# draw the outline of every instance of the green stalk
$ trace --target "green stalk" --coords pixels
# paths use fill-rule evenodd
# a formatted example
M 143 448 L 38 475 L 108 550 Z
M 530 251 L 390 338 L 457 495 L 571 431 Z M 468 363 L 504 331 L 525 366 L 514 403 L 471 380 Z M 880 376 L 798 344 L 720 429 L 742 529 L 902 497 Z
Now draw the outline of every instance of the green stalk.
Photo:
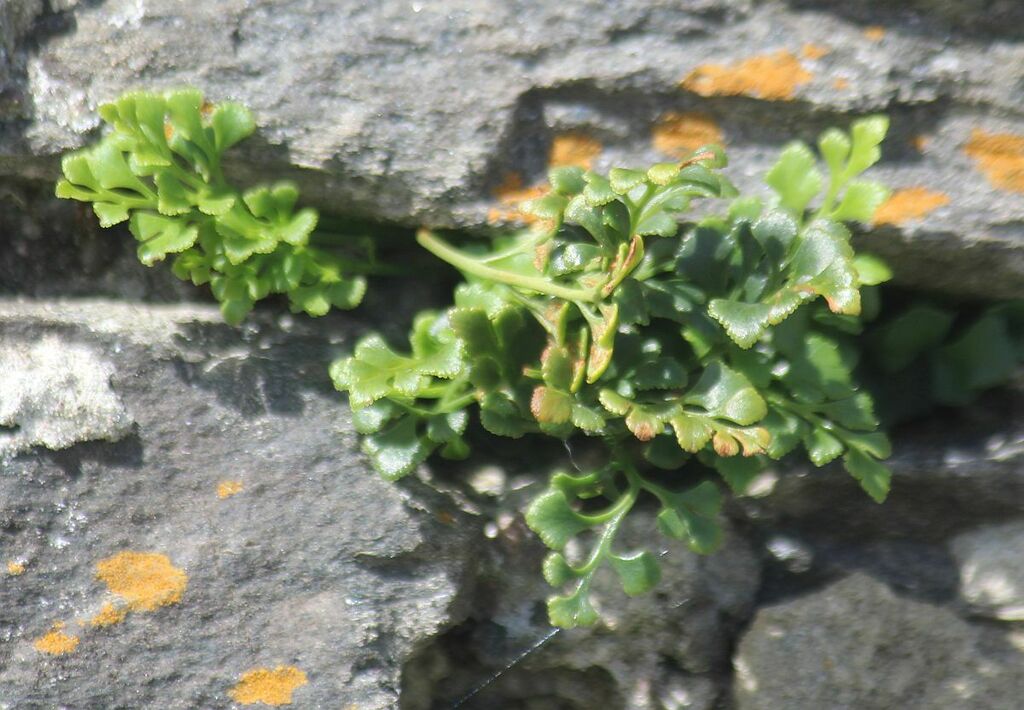
M 567 300 L 589 302 L 596 301 L 596 293 L 551 283 L 547 279 L 516 274 L 489 266 L 451 246 L 426 229 L 422 229 L 417 232 L 417 242 L 437 257 L 466 273 L 493 281 L 549 295 Z

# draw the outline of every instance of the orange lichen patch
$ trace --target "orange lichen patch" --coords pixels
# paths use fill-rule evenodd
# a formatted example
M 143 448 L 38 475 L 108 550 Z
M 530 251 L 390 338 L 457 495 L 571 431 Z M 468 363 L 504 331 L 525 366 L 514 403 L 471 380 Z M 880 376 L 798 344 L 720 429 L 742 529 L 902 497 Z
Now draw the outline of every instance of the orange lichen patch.
M 885 224 L 898 225 L 913 220 L 922 218 L 939 207 L 949 203 L 950 199 L 946 194 L 921 187 L 913 187 L 896 191 L 877 210 L 873 220 L 875 224 Z
M 524 187 L 521 174 L 514 172 L 508 172 L 500 185 L 493 190 L 492 196 L 500 203 L 501 207 L 492 207 L 488 213 L 488 223 L 495 224 L 509 222 L 518 222 L 531 223 L 538 220 L 535 216 L 525 214 L 519 211 L 518 206 L 523 202 L 543 196 L 548 190 L 547 186 L 538 186 Z
M 1002 134 L 991 134 L 976 128 L 963 150 L 977 162 L 979 167 L 993 185 L 999 188 L 1024 193 L 1024 136 L 1006 133 Z
M 275 706 L 291 704 L 293 691 L 308 683 L 307 675 L 298 668 L 291 666 L 279 666 L 275 669 L 259 668 L 244 673 L 238 683 L 229 691 L 229 695 L 237 702 L 244 704 L 262 703 Z
M 931 137 L 923 134 L 912 136 L 910 143 L 919 152 L 923 153 L 926 149 L 931 140 Z
M 798 59 L 789 51 L 782 50 L 772 54 L 758 55 L 729 65 L 707 64 L 699 66 L 683 79 L 681 86 L 702 96 L 729 95 L 746 95 L 769 100 L 784 100 L 792 98 L 796 88 L 810 81 L 813 75 L 802 67 Z
M 831 48 L 826 46 L 813 44 L 814 43 L 807 43 L 802 46 L 800 54 L 803 58 L 811 60 L 819 59 L 831 53 Z
M 601 153 L 603 146 L 597 139 L 579 132 L 564 133 L 554 137 L 549 154 L 548 163 L 550 167 L 578 166 L 586 169 L 590 169 L 595 158 Z
M 163 606 L 179 603 L 187 584 L 187 576 L 184 571 L 172 565 L 168 557 L 162 554 L 126 551 L 101 561 L 96 566 L 96 577 L 107 584 L 109 591 L 123 598 L 131 610 L 151 611 Z
M 241 481 L 233 480 L 226 480 L 220 482 L 217 487 L 217 494 L 219 498 L 224 499 L 239 493 L 243 490 L 243 484 Z
M 833 79 L 832 84 L 833 88 L 841 91 L 849 88 L 850 84 L 849 80 L 845 78 L 840 77 Z
M 714 143 L 719 144 L 723 142 L 722 131 L 712 118 L 702 113 L 684 113 L 670 112 L 660 118 L 652 133 L 652 143 L 655 149 L 668 155 L 681 158 L 688 156 L 691 152 L 702 146 Z
M 89 624 L 94 627 L 104 627 L 114 625 L 123 621 L 127 613 L 127 608 L 123 607 L 117 607 L 110 603 L 105 603 L 97 614 L 96 614 L 89 620 Z
M 874 25 L 864 28 L 863 34 L 867 39 L 873 42 L 879 42 L 885 37 L 886 31 L 884 27 L 878 25 Z
M 17 576 L 23 574 L 25 570 L 25 564 L 18 561 L 13 560 L 7 562 L 6 567 L 8 575 L 13 576 Z
M 65 625 L 59 621 L 53 625 L 52 630 L 34 641 L 34 646 L 38 651 L 52 655 L 62 655 L 69 654 L 75 651 L 79 643 L 79 637 L 67 634 L 62 631 Z

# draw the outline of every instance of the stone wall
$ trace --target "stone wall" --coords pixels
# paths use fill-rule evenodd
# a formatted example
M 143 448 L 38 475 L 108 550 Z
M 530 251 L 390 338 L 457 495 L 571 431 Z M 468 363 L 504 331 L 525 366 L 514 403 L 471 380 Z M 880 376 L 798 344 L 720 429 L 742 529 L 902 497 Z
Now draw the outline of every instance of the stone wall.
M 1024 5 L 1012 0 L 916 0 L 910 3 L 741 0 L 603 2 L 222 0 L 0 0 L 0 708 L 224 708 L 290 700 L 296 708 L 443 709 L 546 635 L 539 549 L 519 511 L 566 452 L 557 446 L 487 448 L 470 465 L 431 464 L 399 487 L 378 480 L 360 457 L 345 405 L 327 381 L 325 366 L 369 327 L 401 333 L 418 306 L 443 299 L 444 283 L 377 284 L 365 309 L 312 321 L 269 303 L 241 328 L 224 326 L 204 293 L 137 264 L 126 232 L 99 230 L 87 210 L 50 198 L 59 155 L 96 136 L 95 106 L 127 89 L 198 85 L 213 99 L 238 98 L 254 108 L 261 131 L 240 146 L 230 168 L 241 183 L 275 174 L 299 181 L 305 199 L 322 208 L 410 227 L 421 223 L 473 227 L 510 220 L 510 203 L 541 179 L 548 164 L 635 164 L 659 160 L 714 138 L 728 146 L 735 181 L 750 188 L 784 142 L 877 110 L 890 114 L 894 126 L 876 175 L 898 190 L 861 243 L 892 260 L 900 283 L 961 296 L 1024 296 Z M 611 616 L 599 629 L 558 633 L 463 708 L 774 709 L 1017 708 L 1024 693 L 1024 417 L 1024 399 L 1012 389 L 896 433 L 894 495 L 876 507 L 840 472 L 783 467 L 729 507 L 729 542 L 719 554 L 702 559 L 671 545 L 661 551 L 666 582 L 642 600 L 619 599 L 611 585 L 598 591 Z

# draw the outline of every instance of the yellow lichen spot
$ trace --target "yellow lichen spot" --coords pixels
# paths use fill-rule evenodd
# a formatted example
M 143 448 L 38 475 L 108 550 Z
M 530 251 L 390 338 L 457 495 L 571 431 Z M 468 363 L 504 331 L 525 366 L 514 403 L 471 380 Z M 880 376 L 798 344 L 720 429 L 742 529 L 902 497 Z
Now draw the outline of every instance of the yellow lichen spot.
M 919 153 L 924 153 L 928 145 L 931 141 L 931 137 L 923 134 L 912 136 L 911 140 L 911 144 Z
M 522 177 L 518 172 L 508 172 L 502 182 L 492 193 L 493 198 L 499 203 L 500 207 L 492 207 L 488 213 L 488 223 L 495 224 L 509 222 L 532 223 L 538 221 L 535 216 L 522 213 L 517 207 L 523 202 L 540 197 L 547 193 L 547 186 L 538 186 L 524 187 Z
M 873 220 L 875 224 L 886 224 L 897 225 L 924 217 L 939 207 L 949 203 L 950 199 L 946 194 L 921 187 L 914 187 L 895 191 L 877 210 Z
M 975 159 L 979 167 L 993 185 L 999 188 L 1017 192 L 1024 193 L 1024 136 L 1006 133 L 1002 134 L 991 134 L 976 128 L 964 149 L 969 156 Z
M 885 37 L 886 31 L 884 27 L 877 25 L 869 26 L 864 29 L 863 34 L 867 39 L 873 42 L 879 42 Z
M 52 655 L 62 655 L 69 654 L 75 651 L 79 643 L 79 637 L 67 634 L 62 631 L 64 624 L 60 622 L 56 622 L 53 626 L 51 631 L 35 640 L 34 647 L 40 652 Z
M 575 166 L 590 169 L 595 158 L 601 153 L 603 146 L 597 139 L 579 132 L 572 132 L 555 136 L 550 149 L 548 163 L 550 167 L 558 167 Z
M 7 561 L 6 567 L 8 575 L 13 576 L 18 576 L 24 573 L 25 569 L 25 564 L 15 560 Z
M 831 53 L 831 48 L 824 46 L 811 43 L 805 43 L 801 49 L 801 56 L 806 59 L 813 60 L 819 59 Z
M 217 487 L 217 494 L 219 498 L 224 499 L 239 493 L 243 490 L 243 484 L 241 481 L 233 480 L 226 480 L 220 482 Z
M 94 627 L 104 627 L 114 625 L 123 621 L 127 613 L 127 608 L 121 607 L 120 608 L 110 603 L 105 603 L 97 614 L 96 614 L 89 620 L 89 624 Z
M 719 144 L 723 142 L 722 132 L 712 118 L 703 113 L 683 113 L 671 112 L 662 116 L 654 128 L 652 135 L 652 143 L 655 149 L 665 154 L 680 158 L 685 157 L 698 148 L 712 143 Z
M 841 91 L 849 88 L 850 83 L 848 79 L 842 77 L 838 77 L 832 81 L 832 85 L 834 89 Z
M 274 669 L 260 668 L 247 671 L 229 693 L 236 702 L 247 705 L 248 704 L 262 703 L 275 706 L 291 704 L 293 691 L 308 683 L 307 674 L 293 666 L 279 666 Z
M 792 98 L 797 87 L 810 81 L 813 75 L 803 68 L 796 56 L 789 51 L 781 50 L 773 54 L 757 55 L 730 65 L 708 64 L 699 66 L 683 79 L 681 86 L 704 97 L 720 95 L 745 95 L 768 100 L 786 100 Z
M 96 577 L 107 584 L 109 591 L 123 598 L 131 610 L 151 611 L 163 606 L 178 603 L 187 585 L 187 576 L 184 571 L 172 565 L 168 557 L 162 554 L 126 551 L 101 561 L 96 566 Z

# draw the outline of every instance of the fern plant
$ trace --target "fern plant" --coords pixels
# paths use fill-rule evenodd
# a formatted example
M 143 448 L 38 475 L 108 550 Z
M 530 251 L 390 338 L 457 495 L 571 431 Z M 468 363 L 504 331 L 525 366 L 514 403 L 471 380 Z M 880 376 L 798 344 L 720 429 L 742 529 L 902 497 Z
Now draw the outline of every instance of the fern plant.
M 881 462 L 891 447 L 853 374 L 858 355 L 839 336 L 858 327 L 868 288 L 888 277 L 877 260 L 854 257 L 845 221 L 869 221 L 887 193 L 881 185 L 857 177 L 878 160 L 887 119 L 873 116 L 853 124 L 852 135 L 830 129 L 818 142 L 828 173 L 823 175 L 811 150 L 800 142 L 789 145 L 765 178 L 774 193 L 764 198 L 741 197 L 719 170 L 726 162 L 719 148 L 704 148 L 682 163 L 661 163 L 645 171 L 614 169 L 606 176 L 572 167 L 550 171 L 550 192 L 525 207 L 542 225 L 499 239 L 491 246 L 455 248 L 435 232 L 421 230 L 418 243 L 465 275 L 448 311 L 421 314 L 414 325 L 408 352 L 396 352 L 377 334 L 360 341 L 351 357 L 335 362 L 330 371 L 338 388 L 348 392 L 355 422 L 372 463 L 389 479 L 403 477 L 434 452 L 455 459 L 469 454 L 465 431 L 474 408 L 484 429 L 497 436 L 595 436 L 608 450 L 605 464 L 584 473 L 558 472 L 527 510 L 526 521 L 551 550 L 542 567 L 548 583 L 563 591 L 548 600 L 551 623 L 564 627 L 595 623 L 599 616 L 588 595 L 596 571 L 606 564 L 617 573 L 627 595 L 643 594 L 659 581 L 659 563 L 649 551 L 618 550 L 614 539 L 623 520 L 643 497 L 654 500 L 659 531 L 699 552 L 712 552 L 722 539 L 718 515 L 723 498 L 712 471 L 739 494 L 765 466 L 800 447 L 818 467 L 839 458 L 870 496 L 881 502 L 888 492 L 890 473 Z M 696 199 L 729 199 L 724 213 L 683 226 L 680 217 Z
M 131 232 L 138 241 L 138 257 L 147 267 L 172 255 L 174 275 L 198 285 L 209 283 L 228 323 L 239 324 L 257 301 L 273 293 L 287 294 L 292 310 L 319 317 L 333 307 L 351 309 L 360 303 L 366 287 L 364 274 L 375 271 L 374 259 L 355 259 L 333 240 L 316 233 L 318 213 L 310 208 L 296 209 L 298 191 L 292 183 L 282 182 L 240 191 L 226 180 L 222 164 L 224 152 L 251 134 L 256 126 L 249 110 L 236 103 L 209 104 L 194 88 L 163 93 L 133 92 L 100 107 L 99 114 L 111 129 L 96 146 L 65 156 L 61 164 L 64 177 L 57 185 L 56 196 L 91 203 L 101 225 L 108 227 L 127 221 Z
M 878 309 L 874 286 L 889 277 L 882 263 L 854 255 L 846 222 L 870 220 L 887 190 L 859 176 L 878 160 L 888 120 L 877 115 L 854 123 L 850 134 L 831 128 L 817 141 L 825 172 L 809 146 L 791 143 L 764 179 L 772 191 L 764 197 L 741 197 L 722 172 L 726 156 L 715 146 L 700 149 L 684 162 L 658 164 L 646 170 L 614 169 L 606 175 L 571 167 L 551 170 L 549 192 L 524 207 L 539 220 L 531 228 L 459 246 L 430 229 L 418 232 L 418 244 L 463 274 L 450 309 L 420 313 L 404 350 L 396 350 L 379 335 L 369 335 L 329 370 L 335 383 L 348 397 L 365 452 L 378 470 L 391 481 L 407 475 L 434 453 L 457 460 L 470 454 L 467 432 L 474 412 L 484 430 L 499 436 L 591 437 L 607 451 L 603 462 L 588 472 L 557 472 L 525 512 L 528 523 L 550 549 L 542 574 L 558 591 L 547 603 L 552 623 L 564 627 L 595 623 L 599 614 L 588 594 L 596 572 L 608 565 L 629 595 L 643 594 L 659 582 L 659 563 L 649 551 L 619 548 L 615 537 L 624 519 L 642 501 L 656 504 L 658 531 L 705 554 L 720 544 L 721 482 L 741 493 L 770 462 L 800 449 L 819 467 L 839 458 L 871 497 L 881 502 L 889 489 L 888 440 L 878 429 L 872 401 L 854 378 L 859 352 L 847 337 Z M 271 293 L 287 293 L 293 308 L 315 315 L 358 304 L 365 288 L 364 275 L 381 269 L 366 243 L 339 244 L 316 231 L 316 211 L 296 208 L 297 190 L 286 183 L 240 191 L 226 182 L 221 163 L 223 153 L 254 130 L 250 113 L 236 104 L 208 105 L 198 91 L 131 93 L 100 109 L 111 130 L 97 146 L 65 157 L 58 196 L 91 202 L 105 227 L 127 220 L 146 265 L 172 255 L 177 276 L 210 285 L 228 321 L 239 322 L 257 300 Z M 685 216 L 694 200 L 720 201 L 711 216 L 687 223 Z

